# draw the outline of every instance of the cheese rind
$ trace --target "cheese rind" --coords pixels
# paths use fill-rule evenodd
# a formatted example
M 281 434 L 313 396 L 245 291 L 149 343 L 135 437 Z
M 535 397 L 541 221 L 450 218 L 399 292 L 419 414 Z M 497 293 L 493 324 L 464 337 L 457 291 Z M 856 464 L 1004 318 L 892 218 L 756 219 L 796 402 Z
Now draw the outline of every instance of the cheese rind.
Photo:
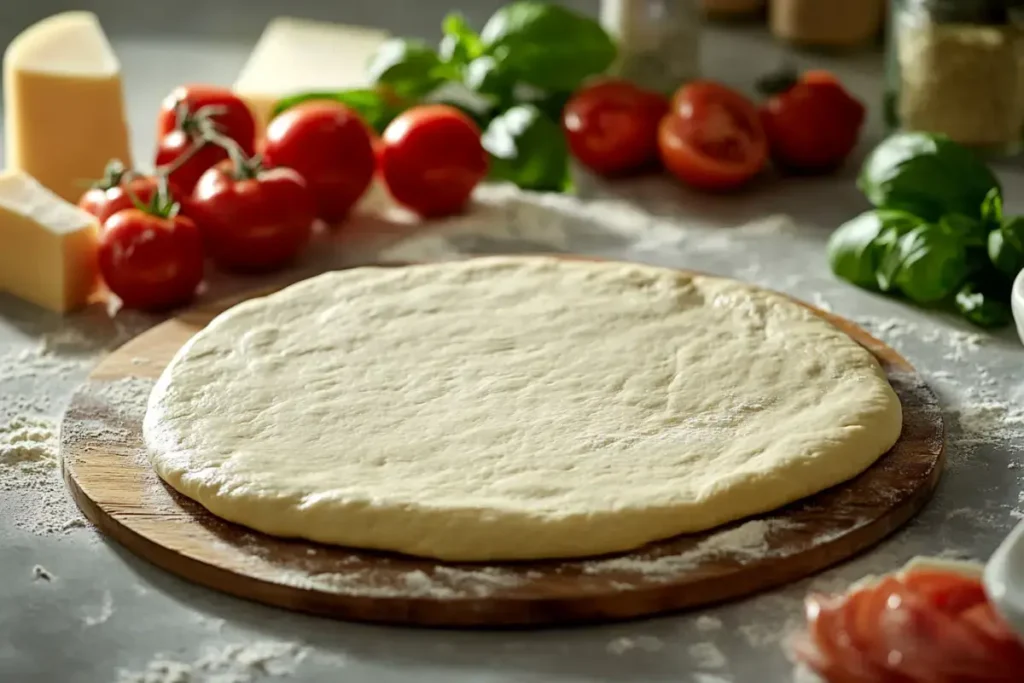
M 283 17 L 272 20 L 265 29 L 234 85 L 234 91 L 249 104 L 261 129 L 269 122 L 274 105 L 283 97 L 304 92 L 331 91 L 368 86 L 365 74 L 367 62 L 381 44 L 390 37 L 386 31 L 369 28 L 296 19 Z
M 11 42 L 3 56 L 6 168 L 26 172 L 68 202 L 76 202 L 90 181 L 102 176 L 107 162 L 115 157 L 130 166 L 130 146 L 119 63 L 95 15 L 89 12 L 68 12 L 47 18 L 28 28 Z
M 84 306 L 98 283 L 97 253 L 99 226 L 95 218 L 51 192 L 30 176 L 21 172 L 7 171 L 0 173 L 0 291 L 7 291 L 23 299 L 56 312 L 65 313 Z

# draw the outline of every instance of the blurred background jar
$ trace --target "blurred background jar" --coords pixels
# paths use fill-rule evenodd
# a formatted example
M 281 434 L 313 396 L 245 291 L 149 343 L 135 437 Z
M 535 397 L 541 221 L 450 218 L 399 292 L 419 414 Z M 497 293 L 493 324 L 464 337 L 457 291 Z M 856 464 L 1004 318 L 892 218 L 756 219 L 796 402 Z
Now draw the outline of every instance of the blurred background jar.
M 1024 126 L 1024 3 L 1020 0 L 893 0 L 887 64 L 886 118 L 890 128 L 941 133 L 960 143 L 993 155 L 1010 155 L 1020 152 Z
M 879 35 L 885 13 L 886 0 L 770 0 L 769 22 L 773 35 L 782 40 L 798 46 L 818 48 L 855 48 L 871 43 Z
M 700 4 L 702 12 L 710 19 L 723 20 L 748 19 L 761 16 L 765 9 L 766 0 L 701 0 Z
M 701 18 L 698 0 L 603 0 L 601 4 L 601 24 L 618 41 L 619 53 L 613 73 L 646 88 L 670 94 L 683 84 L 698 77 L 700 72 L 699 49 Z

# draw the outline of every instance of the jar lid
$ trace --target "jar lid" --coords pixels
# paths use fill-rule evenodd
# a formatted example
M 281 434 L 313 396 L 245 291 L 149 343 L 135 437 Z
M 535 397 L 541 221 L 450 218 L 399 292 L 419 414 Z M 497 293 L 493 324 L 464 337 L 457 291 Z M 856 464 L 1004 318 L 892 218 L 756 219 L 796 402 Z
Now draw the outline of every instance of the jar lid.
M 904 0 L 905 10 L 926 12 L 931 21 L 945 23 L 962 23 L 992 25 L 1002 25 L 1021 20 L 1024 13 L 1024 0 Z

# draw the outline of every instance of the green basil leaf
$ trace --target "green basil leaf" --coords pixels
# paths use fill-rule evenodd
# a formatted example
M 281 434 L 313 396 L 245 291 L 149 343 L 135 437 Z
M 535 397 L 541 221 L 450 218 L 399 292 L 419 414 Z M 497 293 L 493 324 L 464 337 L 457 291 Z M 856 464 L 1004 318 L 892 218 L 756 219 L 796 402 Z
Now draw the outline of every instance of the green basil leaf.
M 483 45 L 479 35 L 471 28 L 461 13 L 453 12 L 446 16 L 442 23 L 443 37 L 438 50 L 439 56 L 444 62 L 464 66 L 483 54 Z
M 491 177 L 512 182 L 525 189 L 560 191 L 565 189 L 569 180 L 569 166 L 567 145 L 560 126 L 548 118 L 534 105 L 516 105 L 491 121 L 482 138 L 483 145 L 491 156 Z
M 985 328 L 995 328 L 1007 326 L 1012 320 L 1012 309 L 1008 300 L 1009 286 L 1005 287 L 1006 298 L 982 284 L 975 282 L 968 282 L 962 286 L 955 296 L 956 309 L 969 321 L 978 326 Z
M 947 298 L 959 289 L 972 270 L 971 263 L 965 243 L 960 239 L 934 225 L 924 224 L 901 236 L 893 254 L 899 265 L 893 280 L 895 287 L 910 300 L 920 304 L 932 304 Z
M 968 246 L 975 247 L 986 247 L 990 229 L 984 221 L 959 214 L 948 214 L 940 219 L 937 224 L 939 228 Z
M 889 290 L 888 278 L 879 278 L 877 274 L 886 252 L 899 236 L 919 225 L 921 220 L 902 212 L 874 210 L 866 212 L 842 225 L 831 235 L 827 247 L 827 255 L 831 269 L 838 276 L 862 288 Z
M 372 83 L 389 85 L 397 94 L 408 97 L 419 97 L 433 90 L 450 75 L 450 67 L 442 63 L 437 53 L 423 41 L 413 39 L 393 38 L 383 43 L 370 60 L 367 69 L 367 76 Z
M 493 102 L 496 107 L 504 109 L 514 104 L 514 87 L 515 83 L 512 77 L 502 69 L 501 65 L 491 56 L 485 55 L 472 60 L 467 66 L 463 74 L 463 83 L 472 91 L 486 97 Z
M 1001 189 L 997 187 L 993 187 L 989 192 L 984 199 L 981 210 L 981 217 L 983 221 L 991 225 L 1000 225 L 1003 221 L 1003 202 Z
M 483 130 L 490 121 L 495 109 L 495 105 L 493 101 L 468 89 L 461 83 L 454 81 L 446 81 L 436 89 L 425 96 L 422 101 L 426 103 L 445 104 L 459 109 L 473 120 Z
M 282 99 L 275 104 L 273 111 L 274 117 L 286 110 L 303 103 L 311 101 L 332 101 L 346 105 L 358 113 L 365 122 L 379 134 L 396 117 L 407 107 L 402 101 L 379 90 L 371 89 L 354 89 L 345 91 L 304 93 Z
M 999 272 L 1010 278 L 1014 278 L 1024 267 L 1024 217 L 1019 216 L 1008 219 L 998 228 L 989 234 L 987 243 L 989 259 Z
M 495 58 L 515 81 L 525 83 L 553 92 L 572 91 L 587 77 L 607 71 L 616 58 L 616 47 L 614 41 L 597 21 L 561 6 L 532 0 L 523 0 L 502 7 L 488 21 L 481 33 L 485 53 Z
M 955 213 L 972 218 L 981 218 L 987 200 L 989 214 L 994 211 L 992 193 L 1001 191 L 999 182 L 989 168 L 971 151 L 939 135 L 915 132 L 911 133 L 896 133 L 885 140 L 869 155 L 860 174 L 858 185 L 870 202 L 877 207 L 903 210 L 935 223 L 945 215 Z

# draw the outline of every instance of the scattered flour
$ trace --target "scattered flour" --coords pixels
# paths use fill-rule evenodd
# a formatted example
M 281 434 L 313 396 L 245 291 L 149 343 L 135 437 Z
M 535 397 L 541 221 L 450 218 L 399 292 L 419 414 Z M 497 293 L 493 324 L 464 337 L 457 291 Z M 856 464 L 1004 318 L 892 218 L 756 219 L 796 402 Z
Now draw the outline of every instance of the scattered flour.
M 711 674 L 703 673 L 693 673 L 691 679 L 692 683 L 733 683 L 733 679 Z
M 201 656 L 191 662 L 184 662 L 171 658 L 165 654 L 158 655 L 141 671 L 119 670 L 116 683 L 251 683 L 271 678 L 289 677 L 294 673 L 307 654 L 307 648 L 296 643 L 269 641 L 259 641 L 245 644 L 232 644 L 206 650 Z
M 887 342 L 900 346 L 908 338 L 917 340 L 930 347 L 938 346 L 943 352 L 943 359 L 958 363 L 967 360 L 991 342 L 991 337 L 985 333 L 969 332 L 932 323 L 926 329 L 904 318 L 884 318 L 873 316 L 861 316 L 855 320 L 866 329 Z
M 688 246 L 698 252 L 708 254 L 713 253 L 734 252 L 740 243 L 762 239 L 796 234 L 799 228 L 788 216 L 776 215 L 733 227 L 718 227 L 698 229 L 690 228 L 695 238 Z M 662 244 L 657 246 L 663 247 L 680 245 Z
M 611 654 L 621 655 L 634 650 L 638 650 L 644 652 L 657 652 L 663 649 L 665 644 L 661 639 L 651 636 L 639 636 L 635 637 L 619 637 L 609 642 L 605 649 Z
M 314 590 L 350 595 L 384 598 L 431 598 L 435 599 L 476 598 L 486 597 L 504 589 L 513 589 L 540 575 L 531 572 L 517 573 L 495 567 L 482 567 L 474 570 L 439 567 L 430 574 L 418 569 L 390 575 L 374 570 L 355 569 L 348 572 L 316 573 L 293 569 L 284 573 L 284 580 L 291 585 Z M 283 575 L 278 567 L 277 576 Z
M 104 591 L 102 597 L 100 606 L 95 610 L 88 610 L 82 620 L 85 627 L 90 627 L 100 625 L 106 623 L 114 613 L 114 607 L 112 594 L 108 591 Z
M 723 625 L 722 621 L 719 618 L 707 615 L 702 615 L 695 621 L 698 631 L 703 632 L 708 632 L 720 630 Z
M 58 449 L 58 425 L 52 418 L 20 416 L 0 425 L 0 496 L 5 499 L 5 513 L 17 528 L 39 534 L 65 534 L 85 526 L 78 511 L 67 495 L 60 477 Z
M 703 541 L 692 549 L 681 554 L 650 558 L 621 557 L 589 562 L 584 565 L 584 574 L 598 574 L 620 572 L 633 572 L 645 575 L 654 581 L 668 581 L 681 572 L 694 568 L 710 558 L 729 557 L 741 562 L 770 557 L 771 553 L 769 541 L 771 534 L 791 527 L 791 523 L 783 520 L 754 520 L 720 532 Z
M 713 642 L 700 642 L 688 646 L 688 654 L 698 668 L 705 669 L 717 669 L 725 667 L 727 662 L 725 656 Z

